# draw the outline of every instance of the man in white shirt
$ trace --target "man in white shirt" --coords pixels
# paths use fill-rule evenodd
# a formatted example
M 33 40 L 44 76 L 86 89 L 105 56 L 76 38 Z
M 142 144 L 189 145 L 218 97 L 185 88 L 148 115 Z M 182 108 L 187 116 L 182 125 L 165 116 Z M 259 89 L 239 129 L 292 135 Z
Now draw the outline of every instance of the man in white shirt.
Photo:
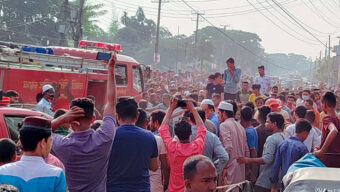
M 47 84 L 42 87 L 42 93 L 43 97 L 36 106 L 35 110 L 38 111 L 42 112 L 51 116 L 52 117 L 54 116 L 54 112 L 52 108 L 51 104 L 55 96 L 55 91 L 53 87 L 51 85 Z
M 319 146 L 321 142 L 321 138 L 315 128 L 312 128 L 309 133 L 307 137 L 304 141 L 303 143 L 305 144 L 309 152 L 313 152 L 314 148 Z M 294 113 L 294 117 L 296 120 L 297 121 L 299 119 L 304 119 L 306 115 L 307 111 L 307 109 L 303 106 L 299 106 L 295 109 Z M 295 132 L 295 124 L 291 124 L 293 125 L 288 126 L 285 131 L 285 137 L 287 138 L 293 136 Z
M 271 87 L 271 81 L 270 77 L 265 75 L 265 69 L 263 65 L 262 65 L 258 67 L 259 77 L 258 75 L 255 79 L 254 84 L 259 84 L 261 85 L 260 92 L 262 94 L 269 94 L 269 92 L 271 88 L 270 85 Z
M 149 127 L 155 136 L 155 138 L 157 143 L 159 158 L 158 157 L 158 162 L 159 168 L 155 171 L 149 171 L 151 192 L 155 192 L 162 191 L 166 189 L 167 189 L 169 181 L 169 166 L 167 161 L 166 150 L 164 143 L 162 139 L 159 135 L 159 134 L 158 130 L 165 116 L 165 112 L 160 110 L 159 110 L 152 112 L 150 115 Z

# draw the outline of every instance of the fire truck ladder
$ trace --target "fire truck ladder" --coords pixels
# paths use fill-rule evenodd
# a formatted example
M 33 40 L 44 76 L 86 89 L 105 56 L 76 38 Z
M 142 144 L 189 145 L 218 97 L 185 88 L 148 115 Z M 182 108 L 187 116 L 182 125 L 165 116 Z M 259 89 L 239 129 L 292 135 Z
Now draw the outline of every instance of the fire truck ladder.
M 46 67 L 56 67 L 68 69 L 78 69 L 89 70 L 87 69 L 94 70 L 107 70 L 107 64 L 101 61 L 81 58 L 82 57 L 64 56 L 60 56 L 45 54 L 35 53 L 31 52 L 27 52 L 16 49 L 16 52 L 12 49 L 4 48 L 0 49 L 0 64 L 5 64 L 9 67 L 14 64 L 18 64 L 21 67 L 28 65 L 32 66 L 33 65 L 37 65 L 43 68 Z

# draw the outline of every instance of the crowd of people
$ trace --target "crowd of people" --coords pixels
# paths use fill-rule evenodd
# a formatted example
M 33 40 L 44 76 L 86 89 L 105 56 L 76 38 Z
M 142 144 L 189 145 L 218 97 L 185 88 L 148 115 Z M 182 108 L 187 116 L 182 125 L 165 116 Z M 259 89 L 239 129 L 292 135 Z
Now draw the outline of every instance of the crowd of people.
M 52 110 L 51 101 L 54 96 L 54 88 L 49 85 L 44 85 L 42 97 L 35 109 L 54 117 L 53 121 L 43 117 L 26 117 L 20 127 L 20 138 L 17 144 L 9 139 L 0 139 L 0 187 L 15 188 L 19 191 L 100 191 L 117 192 L 125 191 L 178 192 L 182 191 L 191 192 L 224 191 L 235 185 L 253 185 L 256 192 L 279 191 L 283 189 L 282 180 L 291 165 L 307 154 L 312 153 L 327 167 L 340 168 L 340 135 L 338 131 L 340 125 L 337 109 L 337 92 L 324 89 L 288 90 L 272 84 L 270 78 L 266 75 L 264 66 L 258 66 L 259 75 L 252 81 L 242 80 L 242 70 L 235 67 L 235 60 L 230 58 L 226 61 L 227 67 L 223 73 L 207 74 L 180 73 L 154 71 L 146 84 L 146 91 L 142 93 L 142 99 L 137 101 L 132 97 L 117 98 L 114 70 L 116 58 L 114 54 L 108 64 L 108 77 L 106 95 L 106 104 L 102 115 L 95 107 L 95 97 L 77 98 L 71 102 L 69 110 L 64 109 Z M 22 150 L 22 157 L 17 161 L 16 145 Z M 12 92 L 13 97 L 18 96 Z

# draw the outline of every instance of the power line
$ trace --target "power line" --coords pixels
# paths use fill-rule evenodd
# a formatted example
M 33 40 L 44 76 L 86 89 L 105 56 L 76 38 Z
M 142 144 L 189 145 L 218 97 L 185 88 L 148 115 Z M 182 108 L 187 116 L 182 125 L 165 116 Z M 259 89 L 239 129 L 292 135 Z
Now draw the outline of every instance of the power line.
M 288 18 L 285 18 L 287 17 L 273 5 L 268 1 L 266 0 L 267 3 L 278 13 L 284 18 L 289 21 L 289 22 L 295 26 L 300 27 L 297 25 Z M 291 29 L 300 35 L 309 40 L 312 41 L 312 40 L 308 38 L 294 30 L 295 29 L 289 28 Z M 259 0 L 255 0 L 257 1 Z M 269 10 L 268 12 L 270 12 Z M 313 41 L 315 41 L 314 39 Z
M 320 9 L 319 12 L 316 6 L 315 6 L 311 0 L 307 0 L 312 6 L 315 9 L 313 9 L 303 0 L 302 1 L 306 7 L 308 7 L 313 13 L 319 17 L 324 21 L 330 25 L 334 27 L 339 28 L 332 23 L 333 22 L 327 21 L 331 19 L 327 18 L 326 17 Z
M 248 5 L 245 5 L 241 6 L 229 7 L 214 9 L 205 9 L 201 10 L 203 11 L 207 14 L 212 15 L 221 15 L 225 14 L 225 11 L 229 9 L 235 9 L 247 7 L 251 7 Z M 116 4 L 120 4 L 121 6 L 125 6 L 135 8 L 139 6 L 141 6 L 140 5 L 132 3 L 124 2 L 116 0 L 115 1 Z M 164 9 L 164 11 L 169 13 L 178 15 L 179 14 L 183 14 L 179 12 L 185 12 L 189 11 L 184 9 L 182 10 L 178 9 L 174 10 L 170 9 Z M 247 9 L 243 10 L 231 12 L 227 13 L 229 14 L 236 14 L 243 13 L 256 12 L 256 10 L 252 9 Z M 157 8 L 153 7 L 143 6 L 141 7 L 145 10 L 150 10 L 157 11 Z M 285 0 L 287 1 L 283 1 L 282 4 L 290 4 L 297 1 L 298 0 Z M 222 13 L 208 13 L 211 12 L 215 12 L 217 11 L 222 11 Z M 175 3 L 180 2 L 180 0 L 178 1 L 172 1 Z M 269 7 L 266 7 L 266 9 L 269 9 Z M 184 14 L 184 15 L 188 15 L 186 14 Z
M 268 17 L 263 13 L 259 10 L 258 9 L 255 5 L 248 0 L 247 1 L 248 3 L 252 5 L 255 9 L 257 9 L 259 13 L 267 19 L 273 24 L 283 31 L 287 33 L 289 35 L 300 41 L 304 42 L 308 44 L 314 45 L 316 44 L 311 43 L 300 38 L 294 35 L 285 29 L 283 28 L 272 20 L 272 19 Z M 279 20 L 281 22 L 286 26 L 289 28 L 291 28 L 283 22 L 271 12 L 269 10 L 269 13 Z M 294 30 L 293 28 L 292 30 Z
M 333 32 L 332 33 L 328 32 L 323 32 L 316 29 L 312 27 L 311 27 L 305 23 L 303 22 L 293 15 L 278 2 L 275 0 L 276 1 L 272 0 L 281 10 L 284 10 L 282 11 L 294 20 L 294 21 L 299 23 L 299 24 L 299 25 L 303 25 L 301 24 L 300 23 L 304 23 L 302 24 L 304 25 L 303 28 L 308 28 L 321 34 L 327 35 L 328 36 L 329 34 L 333 34 L 337 31 L 336 30 Z
M 319 0 L 324 7 L 337 18 L 339 18 L 338 15 L 335 14 L 332 10 L 333 9 L 331 9 L 327 6 L 326 5 L 322 0 Z
M 326 46 L 323 42 L 312 33 L 308 30 L 293 17 L 295 16 L 293 16 L 284 8 L 275 0 L 271 0 L 283 11 L 291 18 L 303 29 L 318 41 L 324 46 Z
M 224 32 L 224 31 L 217 27 L 211 22 L 203 16 L 201 14 L 201 18 L 202 18 L 208 23 L 212 26 L 218 31 L 220 32 L 226 37 L 232 41 L 232 42 L 241 47 L 256 57 L 257 57 L 263 61 L 269 63 L 267 60 L 266 60 L 262 57 L 258 55 L 251 50 L 246 47 L 237 41 L 235 40 Z M 189 4 L 184 0 L 181 1 L 188 6 L 191 9 L 196 12 L 198 11 L 195 9 Z M 270 63 L 271 64 L 276 67 L 290 71 L 292 70 L 280 66 L 273 63 Z

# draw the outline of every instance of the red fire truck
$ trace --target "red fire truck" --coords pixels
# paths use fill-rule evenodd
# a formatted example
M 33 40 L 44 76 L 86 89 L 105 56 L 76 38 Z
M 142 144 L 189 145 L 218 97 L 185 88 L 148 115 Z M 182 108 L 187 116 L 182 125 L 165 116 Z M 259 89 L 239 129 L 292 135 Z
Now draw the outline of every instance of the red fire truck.
M 50 84 L 56 89 L 54 108 L 65 108 L 67 109 L 71 100 L 78 97 L 84 97 L 91 95 L 96 96 L 96 105 L 97 109 L 102 109 L 104 104 L 106 87 L 107 73 L 106 63 L 95 59 L 99 50 L 94 50 L 60 47 L 48 47 L 50 54 L 25 51 L 22 49 L 14 49 L 4 46 L 0 47 L 0 89 L 5 90 L 15 90 L 19 93 L 22 103 L 35 104 L 37 94 L 42 92 L 42 85 Z M 134 96 L 138 101 L 144 88 L 142 69 L 140 64 L 135 60 L 128 56 L 117 54 L 117 62 L 115 70 L 118 97 L 123 96 Z M 93 47 L 100 49 L 100 52 L 107 51 L 120 51 L 120 45 L 88 41 L 81 41 L 80 46 L 88 48 Z

